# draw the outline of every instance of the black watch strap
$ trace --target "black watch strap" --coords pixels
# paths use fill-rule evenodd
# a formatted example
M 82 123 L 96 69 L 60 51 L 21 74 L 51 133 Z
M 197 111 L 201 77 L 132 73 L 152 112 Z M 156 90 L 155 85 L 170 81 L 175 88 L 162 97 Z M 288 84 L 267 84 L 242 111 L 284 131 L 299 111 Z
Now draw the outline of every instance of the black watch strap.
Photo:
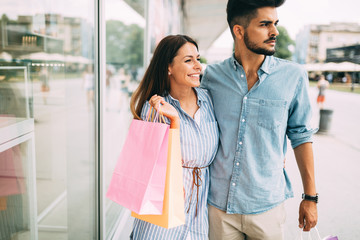
M 302 199 L 309 201 L 314 201 L 312 202 L 318 203 L 318 194 L 314 195 L 308 195 L 304 193 L 302 195 Z

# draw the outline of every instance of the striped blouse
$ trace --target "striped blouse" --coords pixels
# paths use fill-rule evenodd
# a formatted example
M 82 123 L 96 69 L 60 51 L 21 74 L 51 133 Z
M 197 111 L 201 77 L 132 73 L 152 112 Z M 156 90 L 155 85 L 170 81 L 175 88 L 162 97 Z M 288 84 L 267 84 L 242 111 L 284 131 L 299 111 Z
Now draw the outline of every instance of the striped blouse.
M 163 228 L 135 218 L 133 229 L 129 239 L 137 240 L 142 239 L 147 240 L 174 239 L 179 240 L 183 239 L 200 240 L 208 239 L 208 217 L 207 200 L 209 185 L 209 168 L 207 167 L 213 160 L 218 147 L 219 132 L 213 109 L 212 101 L 207 91 L 200 88 L 195 88 L 197 95 L 197 103 L 199 107 L 194 118 L 190 117 L 181 107 L 179 101 L 173 98 L 169 95 L 165 96 L 164 100 L 174 106 L 179 113 L 180 121 L 180 133 L 181 151 L 183 162 L 183 181 L 185 192 L 185 211 L 186 223 L 180 226 L 168 229 Z M 193 185 L 193 172 L 195 167 L 199 168 L 197 173 L 201 178 L 201 184 L 199 188 Z M 141 117 L 144 120 L 151 105 L 147 101 L 142 110 Z M 169 123 L 168 119 L 165 120 Z

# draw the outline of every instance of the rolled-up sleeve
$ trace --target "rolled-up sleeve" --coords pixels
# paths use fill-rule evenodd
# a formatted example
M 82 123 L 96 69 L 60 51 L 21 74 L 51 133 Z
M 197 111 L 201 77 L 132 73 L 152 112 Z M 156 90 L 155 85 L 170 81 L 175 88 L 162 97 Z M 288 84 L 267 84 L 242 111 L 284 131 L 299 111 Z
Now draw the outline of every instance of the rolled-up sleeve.
M 313 142 L 312 135 L 317 132 L 317 129 L 313 129 L 310 125 L 310 121 L 312 113 L 310 101 L 308 93 L 308 76 L 305 70 L 303 70 L 297 85 L 296 93 L 291 103 L 289 110 L 289 114 L 287 130 L 287 135 L 291 142 L 292 148 L 295 148 L 300 145 L 307 142 Z

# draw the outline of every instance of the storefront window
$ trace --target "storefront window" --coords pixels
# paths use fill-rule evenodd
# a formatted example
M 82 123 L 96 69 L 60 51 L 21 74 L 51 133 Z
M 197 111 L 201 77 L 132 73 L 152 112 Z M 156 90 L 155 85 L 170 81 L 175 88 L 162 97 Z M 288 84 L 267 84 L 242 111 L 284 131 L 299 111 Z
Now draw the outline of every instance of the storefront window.
M 104 183 L 106 191 L 111 179 L 114 168 L 126 136 L 128 127 L 132 118 L 129 106 L 131 95 L 136 88 L 143 75 L 144 43 L 145 26 L 146 22 L 144 16 L 145 3 L 144 0 L 130 0 L 126 1 L 110 0 L 105 0 L 105 7 L 106 35 L 106 84 L 104 122 L 104 142 L 103 146 L 105 175 Z M 128 239 L 132 226 L 132 220 L 130 217 L 130 212 L 119 205 L 106 198 L 105 199 L 105 218 L 106 239 Z
M 9 125 L 1 124 L 10 119 L 15 122 L 10 125 L 17 132 L 23 129 L 26 121 L 33 123 L 33 130 L 25 133 L 33 136 L 8 148 L 0 141 L 0 187 L 6 188 L 7 192 L 1 190 L 0 199 L 0 239 L 96 239 L 95 172 L 95 99 L 94 50 L 94 22 L 95 18 L 94 7 L 95 2 L 82 0 L 74 1 L 67 0 L 59 1 L 36 0 L 32 1 L 14 0 L 3 0 L 1 3 L 0 18 L 0 131 L 4 132 Z M 18 119 L 26 119 L 18 124 Z M 9 183 L 8 178 L 14 179 Z M 37 208 L 35 213 L 30 211 Z M 21 139 L 21 135 L 14 137 Z

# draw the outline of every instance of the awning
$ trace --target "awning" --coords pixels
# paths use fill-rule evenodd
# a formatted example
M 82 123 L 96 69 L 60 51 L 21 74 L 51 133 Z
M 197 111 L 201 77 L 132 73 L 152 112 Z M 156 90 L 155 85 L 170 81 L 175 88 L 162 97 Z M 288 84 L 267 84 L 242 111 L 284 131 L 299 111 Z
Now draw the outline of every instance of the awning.
M 200 52 L 206 51 L 214 42 L 228 27 L 226 19 L 226 9 L 227 1 L 221 0 L 185 0 L 185 4 L 184 29 L 184 33 L 190 36 L 196 40 L 199 44 Z
M 310 72 L 356 72 L 360 72 L 360 65 L 358 64 L 353 63 L 349 62 L 345 62 L 337 63 L 330 62 L 328 63 L 312 63 L 306 64 L 304 65 L 306 70 Z

